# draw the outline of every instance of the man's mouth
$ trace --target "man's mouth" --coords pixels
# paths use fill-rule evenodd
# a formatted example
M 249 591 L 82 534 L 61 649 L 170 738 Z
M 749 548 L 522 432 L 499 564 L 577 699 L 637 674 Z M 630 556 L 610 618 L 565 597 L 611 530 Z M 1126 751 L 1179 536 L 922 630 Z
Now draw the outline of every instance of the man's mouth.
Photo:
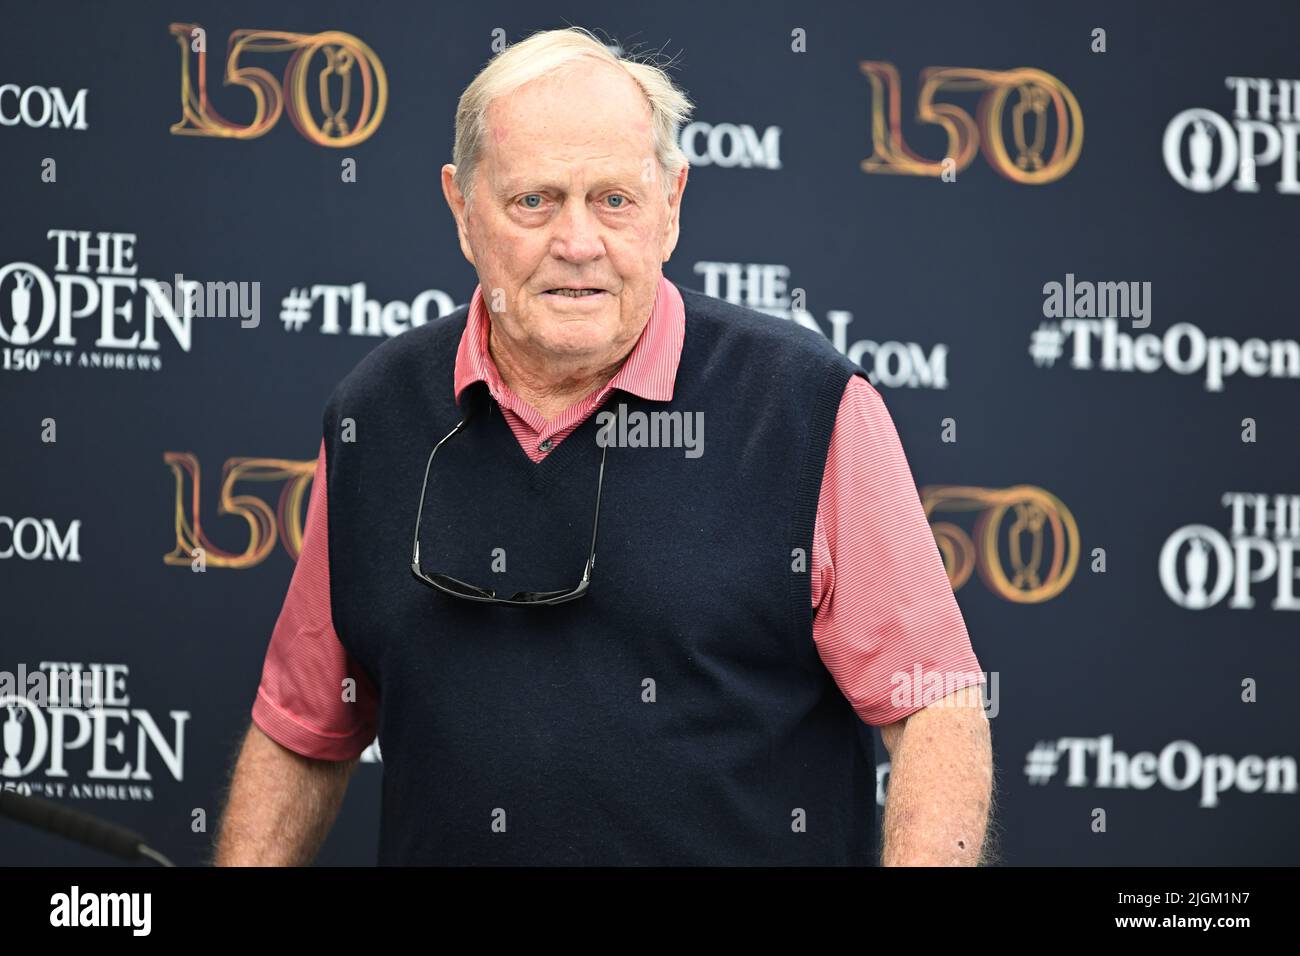
M 557 295 L 568 297 L 583 297 L 602 293 L 606 290 L 595 288 L 577 288 L 561 287 L 548 290 L 546 294 Z

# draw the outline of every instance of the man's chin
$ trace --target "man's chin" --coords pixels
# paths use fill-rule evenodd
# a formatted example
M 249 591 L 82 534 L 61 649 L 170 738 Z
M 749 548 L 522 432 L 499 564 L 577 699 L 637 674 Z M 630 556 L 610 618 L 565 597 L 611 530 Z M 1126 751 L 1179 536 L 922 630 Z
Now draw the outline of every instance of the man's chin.
M 557 350 L 591 351 L 600 349 L 609 343 L 619 325 L 619 316 L 615 309 L 598 310 L 587 314 L 542 308 L 530 321 L 526 320 L 524 324 L 536 330 L 535 338 L 544 344 Z
M 533 340 L 543 351 L 560 359 L 602 358 L 614 344 L 616 325 L 607 322 L 569 320 L 564 321 L 548 322 L 533 335 Z
M 551 334 L 536 337 L 537 343 L 545 352 L 558 358 L 575 359 L 603 354 L 611 345 L 611 336 L 602 329 L 593 328 L 586 334 L 576 334 L 572 331 L 564 332 L 557 330 Z

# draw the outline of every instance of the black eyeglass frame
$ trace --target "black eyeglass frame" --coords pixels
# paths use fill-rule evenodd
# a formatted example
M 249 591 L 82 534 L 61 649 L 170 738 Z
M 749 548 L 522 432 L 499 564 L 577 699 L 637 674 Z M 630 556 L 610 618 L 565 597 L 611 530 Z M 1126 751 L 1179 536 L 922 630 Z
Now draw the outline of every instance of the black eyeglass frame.
M 589 590 L 595 559 L 599 513 L 608 443 L 604 444 L 599 468 L 589 554 L 579 583 L 571 589 L 538 592 L 520 591 L 508 598 L 497 596 L 494 590 L 479 587 L 442 573 L 425 574 L 420 567 L 419 548 L 420 528 L 429 475 L 434 457 L 443 444 L 462 432 L 475 414 L 472 409 L 455 427 L 434 446 L 427 461 L 415 526 L 411 571 L 416 578 L 437 590 L 450 596 L 482 603 L 516 606 L 557 605 L 582 597 Z

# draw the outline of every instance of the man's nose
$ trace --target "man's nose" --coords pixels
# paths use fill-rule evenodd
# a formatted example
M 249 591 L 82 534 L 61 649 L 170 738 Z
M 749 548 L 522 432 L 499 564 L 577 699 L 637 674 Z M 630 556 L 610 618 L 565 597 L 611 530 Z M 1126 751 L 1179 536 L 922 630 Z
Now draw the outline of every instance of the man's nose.
M 584 201 L 571 201 L 566 203 L 554 223 L 554 231 L 552 236 L 551 251 L 556 257 L 575 262 L 589 261 L 600 257 L 604 251 L 603 240 L 600 234 L 600 222 L 592 209 Z

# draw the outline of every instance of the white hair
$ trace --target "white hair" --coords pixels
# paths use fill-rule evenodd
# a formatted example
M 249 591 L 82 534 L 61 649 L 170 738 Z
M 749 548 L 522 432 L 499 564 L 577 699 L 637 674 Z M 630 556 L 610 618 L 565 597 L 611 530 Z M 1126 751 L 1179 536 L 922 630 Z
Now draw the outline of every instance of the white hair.
M 670 195 L 681 170 L 689 163 L 678 143 L 678 134 L 694 106 L 663 69 L 647 58 L 615 54 L 591 32 L 578 26 L 539 32 L 499 53 L 489 61 L 460 96 L 457 110 L 453 151 L 454 180 L 467 202 L 470 197 L 474 176 L 486 136 L 486 113 L 491 102 L 531 81 L 558 74 L 584 60 L 593 60 L 623 69 L 638 85 L 650 107 L 653 147 L 662 176 L 664 195 Z

